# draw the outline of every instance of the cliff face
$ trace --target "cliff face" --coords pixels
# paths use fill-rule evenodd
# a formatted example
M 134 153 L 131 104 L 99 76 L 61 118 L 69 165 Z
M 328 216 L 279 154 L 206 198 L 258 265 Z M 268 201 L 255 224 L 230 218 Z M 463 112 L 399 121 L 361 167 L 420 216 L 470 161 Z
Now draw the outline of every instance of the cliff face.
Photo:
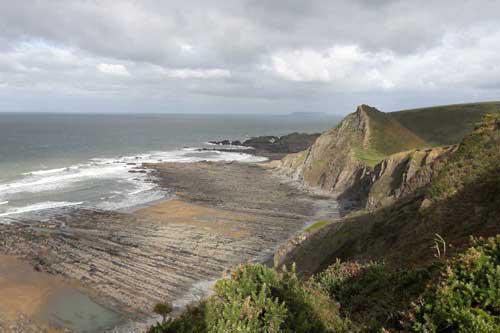
M 383 260 L 395 264 L 416 264 L 433 260 L 435 254 L 430 248 L 435 242 L 436 234 L 443 238 L 447 245 L 447 256 L 453 256 L 454 252 L 466 246 L 471 236 L 478 237 L 490 237 L 500 233 L 500 168 L 498 162 L 500 158 L 500 112 L 485 116 L 482 123 L 457 146 L 397 154 L 380 163 L 375 169 L 372 175 L 374 177 L 368 201 L 370 205 L 383 204 L 379 197 L 391 198 L 387 194 L 389 188 L 398 189 L 403 197 L 376 210 L 361 211 L 329 224 L 313 233 L 301 234 L 281 247 L 276 253 L 275 262 L 278 268 L 295 262 L 300 272 L 315 273 L 339 259 Z M 406 179 L 401 186 L 387 186 L 385 186 L 395 180 Z M 424 167 L 413 168 L 422 162 Z M 374 195 L 373 191 L 380 191 L 379 195 Z
M 419 149 L 397 153 L 389 156 L 374 167 L 374 169 L 367 175 L 368 179 L 364 181 L 366 192 L 360 195 L 364 196 L 363 202 L 363 206 L 370 209 L 388 205 L 399 199 L 409 195 L 429 184 L 433 176 L 439 168 L 442 163 L 456 150 L 456 146 L 450 146 L 446 147 L 441 147 L 425 149 Z
M 370 192 L 368 188 L 379 179 L 386 180 L 386 175 L 399 170 L 403 167 L 398 167 L 398 162 L 408 161 L 409 152 L 399 156 L 394 156 L 389 160 L 384 160 L 385 157 L 394 153 L 425 146 L 425 142 L 403 126 L 388 114 L 381 112 L 374 108 L 366 105 L 360 105 L 355 112 L 349 115 L 336 127 L 322 134 L 310 148 L 302 152 L 286 156 L 282 161 L 279 168 L 285 174 L 301 181 L 308 185 L 317 187 L 335 194 L 340 198 L 352 201 L 364 201 Z M 429 155 L 414 152 L 411 156 L 415 155 L 414 159 L 420 162 L 429 160 L 428 156 L 438 154 L 434 153 Z M 413 173 L 412 163 L 410 163 L 408 172 Z
M 354 147 L 361 146 L 367 137 L 367 118 L 360 107 L 358 111 L 346 117 L 337 127 L 326 132 L 320 136 L 310 148 L 302 152 L 285 157 L 282 163 L 282 170 L 287 174 L 302 181 L 311 186 L 318 186 L 326 190 L 340 193 L 345 189 L 355 183 L 359 178 L 359 174 L 363 173 L 364 165 L 354 157 Z

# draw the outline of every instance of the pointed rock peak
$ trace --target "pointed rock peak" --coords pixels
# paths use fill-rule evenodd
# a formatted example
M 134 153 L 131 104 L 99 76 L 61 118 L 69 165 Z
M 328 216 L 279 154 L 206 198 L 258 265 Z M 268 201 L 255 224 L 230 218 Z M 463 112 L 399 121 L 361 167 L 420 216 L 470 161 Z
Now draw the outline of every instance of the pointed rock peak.
M 362 113 L 366 114 L 375 113 L 373 112 L 381 113 L 383 113 L 382 112 L 375 108 L 365 104 L 362 104 L 358 106 L 356 112 L 362 114 Z

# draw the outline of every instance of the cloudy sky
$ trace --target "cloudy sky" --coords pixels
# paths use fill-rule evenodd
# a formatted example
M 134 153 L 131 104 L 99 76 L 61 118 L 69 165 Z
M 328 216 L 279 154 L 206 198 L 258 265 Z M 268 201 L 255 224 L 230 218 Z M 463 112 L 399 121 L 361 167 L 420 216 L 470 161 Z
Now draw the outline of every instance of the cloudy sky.
M 480 1 L 310 0 L 206 0 L 158 1 L 148 0 L 16 1 L 0 0 L 0 111 L 117 112 L 255 112 L 271 113 L 303 111 L 316 111 L 346 114 L 359 104 L 366 103 L 387 111 L 429 105 L 500 99 L 500 1 Z

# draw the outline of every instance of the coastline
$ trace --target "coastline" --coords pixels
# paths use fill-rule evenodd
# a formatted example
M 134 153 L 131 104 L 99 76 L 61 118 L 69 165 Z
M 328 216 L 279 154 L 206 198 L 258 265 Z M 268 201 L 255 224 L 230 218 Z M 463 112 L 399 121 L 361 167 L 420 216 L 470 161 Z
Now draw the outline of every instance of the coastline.
M 152 178 L 159 186 L 176 192 L 174 196 L 130 212 L 89 211 L 82 208 L 69 209 L 61 216 L 56 216 L 45 222 L 30 221 L 30 225 L 0 226 L 5 239 L 12 237 L 16 244 L 4 244 L 1 251 L 17 249 L 17 254 L 38 269 L 82 284 L 92 299 L 128 318 L 127 326 L 120 326 L 112 331 L 123 332 L 124 327 L 133 327 L 139 332 L 151 317 L 151 309 L 155 302 L 173 301 L 177 310 L 189 302 L 194 286 L 201 283 L 206 288 L 210 284 L 202 282 L 218 280 L 224 272 L 238 264 L 250 261 L 263 261 L 271 259 L 279 246 L 317 217 L 317 197 L 281 180 L 271 171 L 260 165 L 231 162 L 198 162 L 194 163 L 175 163 L 143 164 L 151 170 Z

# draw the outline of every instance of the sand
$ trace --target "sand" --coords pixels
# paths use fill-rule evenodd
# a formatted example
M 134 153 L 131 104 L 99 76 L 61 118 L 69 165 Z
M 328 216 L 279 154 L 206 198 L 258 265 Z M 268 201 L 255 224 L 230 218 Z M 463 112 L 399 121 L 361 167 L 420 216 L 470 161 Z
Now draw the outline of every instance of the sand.
M 31 265 L 12 256 L 0 255 L 0 311 L 8 320 L 13 320 L 17 317 L 18 313 L 23 313 L 30 316 L 36 314 L 39 310 L 42 304 L 46 303 L 50 295 L 61 288 L 62 279 L 45 273 L 36 272 Z

